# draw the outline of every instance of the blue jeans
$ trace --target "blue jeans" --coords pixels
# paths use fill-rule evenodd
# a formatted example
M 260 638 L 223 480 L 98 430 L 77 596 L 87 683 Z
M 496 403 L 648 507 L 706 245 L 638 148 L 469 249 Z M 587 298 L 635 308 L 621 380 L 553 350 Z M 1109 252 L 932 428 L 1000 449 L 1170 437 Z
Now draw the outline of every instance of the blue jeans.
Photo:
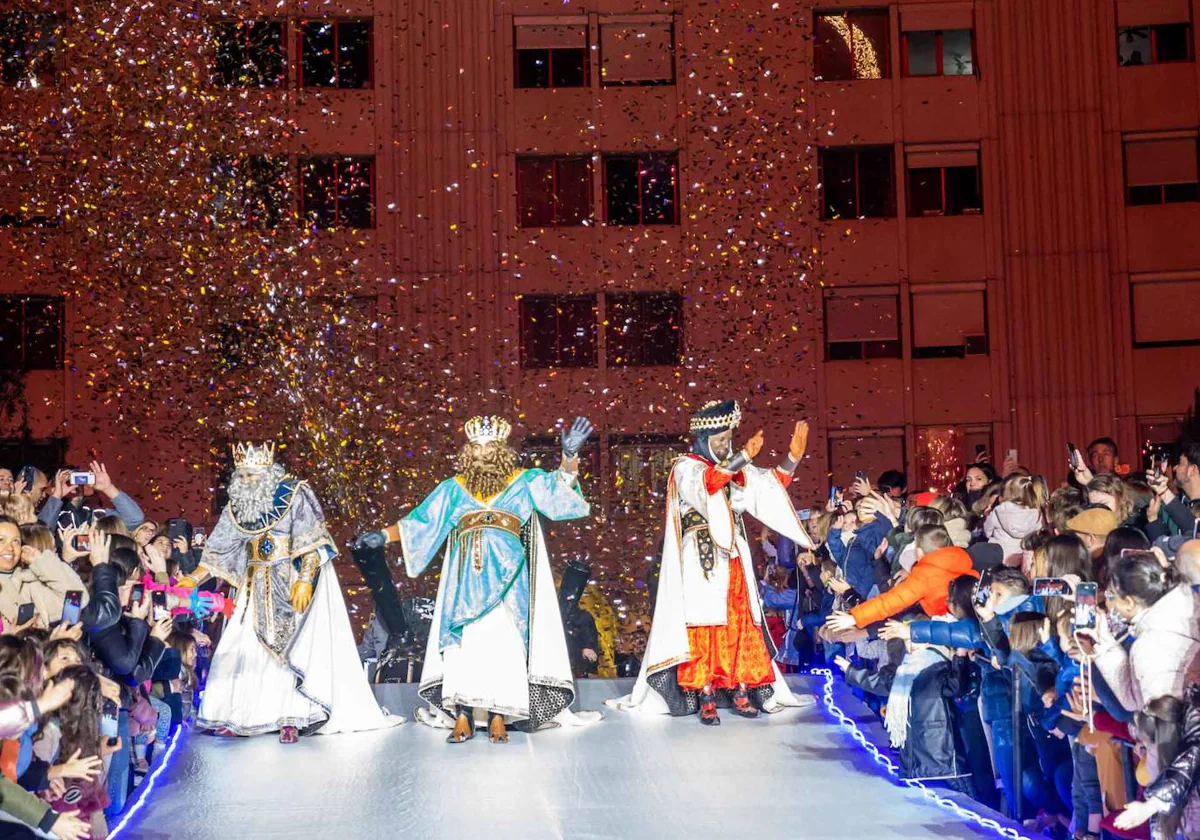
M 1089 815 L 1103 815 L 1103 799 L 1096 759 L 1083 745 L 1076 742 L 1072 746 L 1072 764 L 1073 772 L 1071 790 L 1071 797 L 1077 832 L 1086 831 Z
M 129 710 L 122 709 L 119 714 L 118 723 L 118 731 L 122 746 L 112 755 L 108 772 L 108 790 L 110 805 L 104 811 L 105 817 L 111 819 L 123 810 L 128 796 L 131 765 L 130 756 L 132 747 L 129 724 Z

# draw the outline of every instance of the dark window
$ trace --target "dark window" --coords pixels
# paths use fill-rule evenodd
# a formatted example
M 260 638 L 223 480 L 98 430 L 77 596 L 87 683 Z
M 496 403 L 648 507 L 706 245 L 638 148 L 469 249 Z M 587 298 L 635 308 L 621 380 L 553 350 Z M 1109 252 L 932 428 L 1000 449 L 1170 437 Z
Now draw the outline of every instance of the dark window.
M 1127 201 L 1128 205 L 1142 205 L 1198 201 L 1200 197 L 1200 162 L 1197 155 L 1197 139 L 1193 137 L 1174 138 L 1126 139 L 1124 148 Z
M 319 229 L 365 229 L 374 227 L 374 159 L 369 157 L 315 157 L 303 159 L 300 164 L 301 180 L 301 215 L 306 226 Z
M 520 24 L 515 27 L 516 65 L 516 87 L 523 88 L 585 87 L 589 85 L 589 67 L 588 30 L 586 21 L 572 24 Z
M 287 157 L 282 155 L 242 155 L 216 157 L 213 162 L 211 211 L 214 221 L 219 224 L 237 224 L 260 229 L 277 227 L 283 223 L 290 205 L 289 170 Z
M 841 295 L 827 297 L 824 302 L 825 331 L 827 360 L 836 361 L 871 359 L 900 358 L 903 353 L 899 330 L 899 296 L 893 293 L 855 296 Z
M 1118 30 L 1118 60 L 1120 66 L 1140 66 L 1152 64 L 1192 61 L 1193 57 L 1192 32 L 1190 23 L 1177 23 L 1138 27 L 1126 27 Z
M 669 85 L 675 82 L 674 55 L 674 28 L 672 22 L 664 20 L 606 22 L 602 20 L 600 27 L 601 79 L 604 85 Z
M 934 76 L 973 75 L 975 71 L 973 59 L 973 34 L 971 30 L 947 30 L 943 31 L 917 31 L 904 33 L 904 76 Z
M 62 368 L 64 344 L 64 306 L 62 298 L 49 296 L 0 296 L 0 368 L 11 370 L 56 370 Z
M 591 295 L 573 296 L 551 295 L 525 295 L 519 301 L 521 364 L 523 368 L 576 367 L 595 367 L 597 363 L 597 314 L 595 297 Z
M 517 158 L 518 208 L 521 227 L 563 227 L 587 224 L 591 220 L 592 184 L 591 160 L 587 157 L 539 157 Z
M 34 466 L 51 479 L 65 462 L 68 445 L 67 439 L 40 439 L 14 438 L 0 439 L 0 463 L 14 471 L 26 465 Z
M 281 21 L 248 20 L 244 21 L 220 21 L 214 27 L 215 62 L 214 81 L 218 86 L 233 87 L 272 86 L 284 82 L 286 73 L 286 55 L 285 24 Z
M 947 358 L 964 358 L 968 356 L 987 355 L 989 351 L 987 326 L 986 297 L 982 289 L 947 290 L 914 292 L 911 297 L 912 354 L 914 359 Z
M 981 192 L 978 166 L 949 166 L 932 168 L 913 168 L 909 170 L 909 216 L 979 214 L 982 210 Z
M 606 222 L 611 225 L 678 225 L 678 153 L 635 155 L 609 155 L 604 157 L 604 172 L 606 203 Z
M 884 218 L 894 216 L 893 151 L 891 147 L 842 147 L 821 149 L 819 153 L 820 175 L 824 198 L 823 207 L 825 219 L 856 218 Z
M 35 88 L 50 83 L 55 75 L 56 55 L 61 37 L 62 18 L 56 14 L 24 12 L 19 11 L 0 15 L 0 80 L 4 85 Z
M 817 13 L 815 23 L 815 43 L 814 48 L 815 74 L 819 80 L 883 79 L 890 77 L 889 60 L 889 14 L 886 9 L 852 11 L 841 13 Z
M 615 367 L 624 366 L 676 365 L 681 362 L 682 334 L 682 297 L 673 293 L 628 293 L 607 295 L 605 327 L 607 365 Z
M 301 85 L 307 87 L 330 87 L 354 89 L 371 87 L 373 73 L 372 22 L 368 20 L 309 20 L 300 22 L 301 36 Z

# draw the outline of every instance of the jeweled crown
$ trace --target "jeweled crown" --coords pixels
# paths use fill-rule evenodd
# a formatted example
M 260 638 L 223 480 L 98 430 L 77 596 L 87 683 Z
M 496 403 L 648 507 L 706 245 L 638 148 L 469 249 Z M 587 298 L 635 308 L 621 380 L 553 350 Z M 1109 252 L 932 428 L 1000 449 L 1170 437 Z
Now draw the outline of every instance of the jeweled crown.
M 250 443 L 238 443 L 233 448 L 233 456 L 235 468 L 267 468 L 273 465 L 275 461 L 275 442 L 266 442 L 260 446 Z
M 736 428 L 740 424 L 741 416 L 740 405 L 735 401 L 709 401 L 702 406 L 700 411 L 691 417 L 689 427 L 692 433 Z
M 504 418 L 494 415 L 472 417 L 464 425 L 464 431 L 470 443 L 477 444 L 483 444 L 507 440 L 512 430 L 511 424 Z

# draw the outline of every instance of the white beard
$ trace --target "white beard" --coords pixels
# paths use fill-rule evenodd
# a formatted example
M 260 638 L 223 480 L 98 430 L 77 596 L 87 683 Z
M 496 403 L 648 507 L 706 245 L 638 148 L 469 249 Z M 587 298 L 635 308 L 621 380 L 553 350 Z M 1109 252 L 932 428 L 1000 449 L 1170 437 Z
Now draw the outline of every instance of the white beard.
M 274 497 L 276 489 L 286 475 L 284 468 L 278 464 L 274 464 L 261 474 L 256 481 L 249 481 L 235 473 L 228 487 L 229 504 L 236 519 L 243 524 L 256 522 L 274 509 Z

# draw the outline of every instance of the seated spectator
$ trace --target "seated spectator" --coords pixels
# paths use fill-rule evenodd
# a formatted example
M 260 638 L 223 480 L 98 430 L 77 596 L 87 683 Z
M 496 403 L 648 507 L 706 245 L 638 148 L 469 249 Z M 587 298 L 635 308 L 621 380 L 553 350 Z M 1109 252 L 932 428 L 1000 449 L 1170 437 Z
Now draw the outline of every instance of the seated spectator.
M 943 616 L 947 611 L 948 588 L 952 580 L 962 575 L 975 576 L 970 557 L 964 550 L 952 545 L 948 532 L 942 525 L 925 525 L 915 533 L 916 563 L 906 578 L 890 590 L 851 609 L 849 613 L 834 614 L 828 622 L 832 628 L 839 631 L 856 627 L 863 628 L 900 613 L 918 603 L 928 616 Z
M 86 601 L 86 592 L 78 575 L 51 550 L 36 552 L 31 545 L 28 551 L 23 551 L 22 534 L 17 523 L 6 517 L 0 517 L 0 611 L 6 626 L 16 626 L 21 604 L 33 604 L 34 614 L 44 628 L 61 620 L 64 597 L 68 591 L 80 591 Z

